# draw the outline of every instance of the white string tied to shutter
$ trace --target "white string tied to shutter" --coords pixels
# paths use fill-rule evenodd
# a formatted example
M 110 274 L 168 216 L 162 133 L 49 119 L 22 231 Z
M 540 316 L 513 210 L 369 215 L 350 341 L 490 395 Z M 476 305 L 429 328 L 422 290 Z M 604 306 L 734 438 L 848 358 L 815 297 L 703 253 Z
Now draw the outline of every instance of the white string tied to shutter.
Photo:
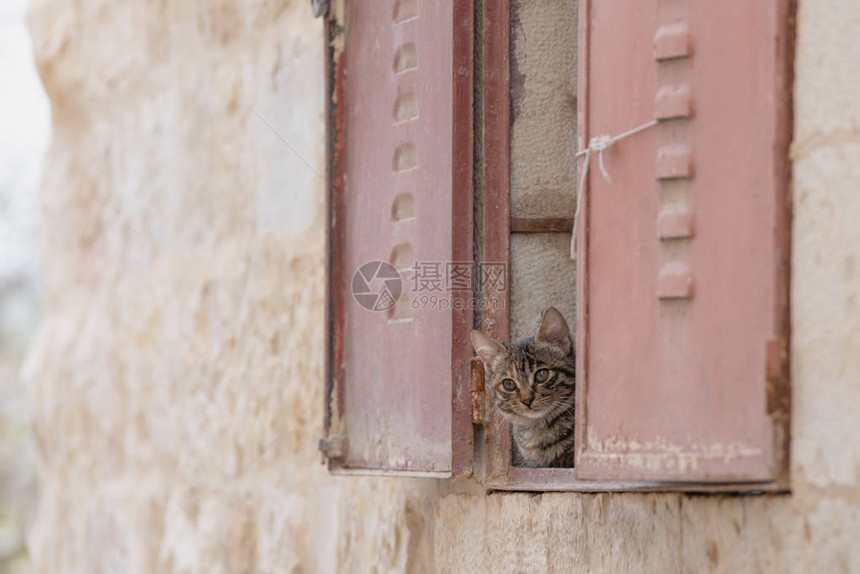
M 601 135 L 591 138 L 587 147 L 575 154 L 575 158 L 584 157 L 583 169 L 577 192 L 577 203 L 573 222 L 570 259 L 576 259 L 576 240 L 578 223 L 592 152 L 596 152 L 598 156 L 599 168 L 604 179 L 611 184 L 612 181 L 608 172 L 605 167 L 603 152 L 612 147 L 615 143 L 658 124 L 657 120 L 652 120 L 648 122 L 615 136 Z

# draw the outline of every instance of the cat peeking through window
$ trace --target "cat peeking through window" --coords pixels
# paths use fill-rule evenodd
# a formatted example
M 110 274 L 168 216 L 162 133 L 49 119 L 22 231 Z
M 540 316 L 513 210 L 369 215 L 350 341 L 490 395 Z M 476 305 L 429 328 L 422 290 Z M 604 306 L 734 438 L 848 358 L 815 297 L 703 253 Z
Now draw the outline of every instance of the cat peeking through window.
M 499 412 L 512 426 L 512 461 L 515 466 L 536 467 L 573 467 L 575 404 L 575 354 L 569 328 L 562 314 L 552 306 L 544 311 L 535 336 L 510 343 L 503 344 L 479 331 L 471 331 L 471 343 L 485 367 L 487 383 Z

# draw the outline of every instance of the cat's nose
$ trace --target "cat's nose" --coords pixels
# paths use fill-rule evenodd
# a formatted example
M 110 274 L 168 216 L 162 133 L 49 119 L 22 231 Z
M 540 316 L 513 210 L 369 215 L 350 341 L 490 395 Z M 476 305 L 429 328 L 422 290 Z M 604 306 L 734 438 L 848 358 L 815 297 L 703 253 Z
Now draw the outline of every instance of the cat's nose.
M 530 406 L 534 399 L 533 395 L 528 397 L 523 397 L 521 400 L 523 404 L 530 408 Z

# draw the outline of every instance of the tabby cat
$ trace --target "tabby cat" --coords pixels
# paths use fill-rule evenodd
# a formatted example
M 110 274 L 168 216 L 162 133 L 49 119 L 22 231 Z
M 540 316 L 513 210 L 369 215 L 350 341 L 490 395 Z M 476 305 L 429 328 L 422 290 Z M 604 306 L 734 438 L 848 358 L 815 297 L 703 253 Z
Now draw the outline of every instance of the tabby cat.
M 556 308 L 550 307 L 543 312 L 536 336 L 505 345 L 478 331 L 471 331 L 471 343 L 485 367 L 487 384 L 500 413 L 511 424 L 513 441 L 513 464 L 517 466 L 536 467 L 573 467 L 574 422 L 575 418 L 575 354 L 568 326 L 563 316 Z

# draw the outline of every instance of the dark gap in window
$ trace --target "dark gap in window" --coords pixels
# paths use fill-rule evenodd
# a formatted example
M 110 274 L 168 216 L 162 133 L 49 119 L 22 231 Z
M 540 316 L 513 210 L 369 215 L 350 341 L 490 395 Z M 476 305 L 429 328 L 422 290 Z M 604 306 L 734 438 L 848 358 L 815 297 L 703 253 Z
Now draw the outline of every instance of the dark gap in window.
M 473 192 L 474 196 L 473 205 L 473 257 L 477 269 L 483 261 L 483 184 L 482 176 L 483 162 L 483 108 L 482 104 L 483 86 L 483 7 L 482 0 L 474 0 L 474 59 L 473 82 Z M 473 329 L 481 330 L 483 322 L 481 307 L 483 295 L 479 281 L 473 287 L 473 294 L 476 310 L 473 314 Z
M 572 202 L 576 178 L 574 161 L 576 100 L 575 83 L 568 80 L 576 68 L 576 50 L 545 52 L 540 38 L 532 33 L 535 17 L 545 25 L 575 42 L 578 14 L 574 4 L 567 11 L 561 7 L 538 13 L 534 4 L 526 0 L 510 0 L 510 58 L 511 154 L 510 201 L 512 222 L 522 225 L 513 225 L 510 243 L 510 337 L 512 342 L 535 336 L 543 311 L 550 307 L 558 308 L 569 327 L 571 341 L 575 340 L 576 321 L 575 294 L 576 266 L 569 256 L 570 234 L 569 226 L 575 206 Z M 572 445 L 550 467 L 573 468 L 573 449 Z M 559 89 L 539 102 L 534 96 L 544 85 L 556 85 Z M 511 433 L 511 465 L 516 466 L 532 466 L 517 463 L 515 437 Z M 567 444 L 574 428 L 565 426 L 562 437 Z M 543 436 L 547 442 L 560 436 L 548 429 Z M 532 152 L 536 146 L 552 156 L 537 156 Z M 534 66 L 538 58 L 545 64 L 548 57 L 552 66 Z

